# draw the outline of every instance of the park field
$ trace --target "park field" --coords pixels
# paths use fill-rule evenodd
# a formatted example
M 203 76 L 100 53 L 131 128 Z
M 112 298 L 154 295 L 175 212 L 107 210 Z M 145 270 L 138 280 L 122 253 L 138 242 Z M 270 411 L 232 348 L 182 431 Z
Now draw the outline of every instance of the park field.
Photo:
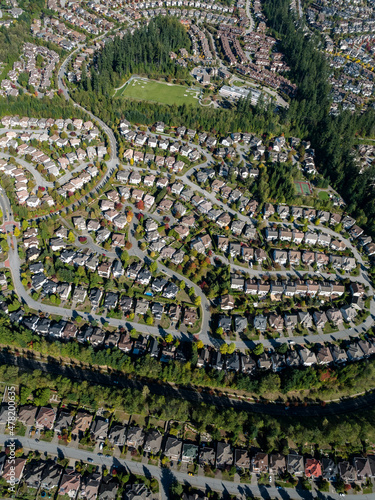
M 118 89 L 115 95 L 116 97 L 121 96 L 139 100 L 144 100 L 166 104 L 174 104 L 179 105 L 186 104 L 199 105 L 198 98 L 200 93 L 200 89 L 194 89 L 181 85 L 177 85 L 154 81 L 143 78 L 137 78 L 137 77 L 128 81 L 122 88 Z

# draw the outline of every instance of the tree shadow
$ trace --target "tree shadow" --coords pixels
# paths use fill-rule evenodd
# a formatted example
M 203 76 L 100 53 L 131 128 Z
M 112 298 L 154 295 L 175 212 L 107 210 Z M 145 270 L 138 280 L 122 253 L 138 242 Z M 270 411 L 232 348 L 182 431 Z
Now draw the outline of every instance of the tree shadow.
M 163 467 L 161 471 L 160 485 L 162 489 L 163 487 L 164 493 L 166 498 L 170 498 L 169 492 L 170 488 L 172 485 L 176 480 L 176 478 L 172 471 L 167 467 Z

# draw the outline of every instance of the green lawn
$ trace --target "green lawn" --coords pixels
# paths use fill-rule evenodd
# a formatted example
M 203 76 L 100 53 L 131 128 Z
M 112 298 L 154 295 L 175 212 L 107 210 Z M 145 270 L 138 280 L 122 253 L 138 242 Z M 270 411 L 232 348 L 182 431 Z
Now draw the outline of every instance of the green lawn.
M 241 81 L 237 80 L 234 80 L 232 83 L 233 86 L 237 86 L 240 87 L 245 86 L 245 83 Z
M 198 99 L 195 97 L 198 96 L 200 91 L 181 85 L 177 85 L 153 81 L 141 78 L 135 78 L 128 83 L 116 92 L 116 96 L 122 96 L 140 100 L 145 100 L 157 102 L 164 104 L 173 104 L 180 105 L 185 103 L 188 104 L 198 105 Z
M 329 194 L 325 191 L 319 191 L 318 196 L 320 200 L 325 201 L 329 200 Z

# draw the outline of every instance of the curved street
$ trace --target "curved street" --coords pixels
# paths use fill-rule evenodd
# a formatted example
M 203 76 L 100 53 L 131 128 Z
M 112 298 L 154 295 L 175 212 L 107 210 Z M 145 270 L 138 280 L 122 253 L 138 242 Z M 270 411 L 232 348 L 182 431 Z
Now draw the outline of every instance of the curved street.
M 31 438 L 18 436 L 14 439 L 27 450 L 36 451 L 61 458 L 66 458 L 74 460 L 87 462 L 89 457 L 95 465 L 105 466 L 109 469 L 113 466 L 121 466 L 130 472 L 148 477 L 155 477 L 159 482 L 160 487 L 159 498 L 164 499 L 169 499 L 169 488 L 175 481 L 205 490 L 207 489 L 220 492 L 226 495 L 235 495 L 238 500 L 245 500 L 249 497 L 255 497 L 267 500 L 273 499 L 282 500 L 311 500 L 315 498 L 330 500 L 339 500 L 340 496 L 335 493 L 312 492 L 307 490 L 286 489 L 273 486 L 268 487 L 230 481 L 198 475 L 191 476 L 186 473 L 147 464 L 143 464 L 130 460 L 120 459 L 112 457 L 99 456 L 94 453 L 41 441 L 37 442 Z M 8 434 L 0 434 L 0 445 L 8 444 L 11 440 Z M 363 500 L 375 500 L 375 493 L 360 495 Z M 356 500 L 358 495 L 349 494 L 344 496 L 348 500 Z
M 86 369 L 79 366 L 46 362 L 35 359 L 33 352 L 29 358 L 0 351 L 0 363 L 11 364 L 25 370 L 40 370 L 44 372 L 57 374 L 78 380 L 87 380 L 93 383 L 142 390 L 146 382 L 151 394 L 169 396 L 200 404 L 277 416 L 304 418 L 320 418 L 326 415 L 337 415 L 360 411 L 375 404 L 375 391 L 324 405 L 291 406 L 286 408 L 283 402 L 272 404 L 235 397 L 227 392 L 218 394 L 204 390 L 199 392 L 188 388 L 122 376 L 110 370 L 106 373 Z M 122 467 L 128 472 L 158 479 L 160 487 L 159 498 L 168 500 L 170 487 L 175 481 L 205 490 L 219 491 L 224 495 L 234 495 L 241 500 L 251 497 L 282 500 L 308 500 L 316 498 L 327 500 L 339 500 L 340 496 L 332 490 L 328 493 L 318 492 L 313 485 L 312 491 L 276 487 L 273 482 L 267 486 L 240 483 L 236 476 L 235 481 L 228 481 L 213 477 L 205 477 L 201 471 L 195 476 L 176 470 L 98 454 L 67 446 L 16 436 L 16 441 L 25 449 L 76 461 L 90 462 L 109 469 L 113 466 Z M 193 340 L 193 335 L 187 335 L 173 328 L 166 329 L 108 317 L 91 312 L 83 313 L 75 310 L 41 303 L 33 299 L 23 285 L 21 278 L 21 262 L 18 251 L 18 241 L 14 234 L 8 235 L 9 251 L 6 265 L 11 271 L 14 288 L 22 303 L 34 310 L 68 319 L 74 319 L 79 315 L 86 319 L 118 328 L 122 326 L 155 336 L 165 336 L 168 332 L 183 340 Z M 272 340 L 264 339 L 258 340 L 266 347 L 273 347 L 282 342 L 304 343 L 333 341 L 357 336 L 373 326 L 375 317 L 375 301 L 373 296 L 370 303 L 370 315 L 360 325 L 328 334 L 297 336 Z M 159 271 L 176 280 L 183 279 L 201 300 L 202 321 L 199 335 L 204 344 L 217 347 L 220 342 L 209 334 L 211 327 L 210 301 L 195 283 L 157 262 Z M 75 107 L 85 112 L 107 135 L 110 154 L 106 173 L 93 191 L 103 186 L 120 163 L 116 138 L 112 129 L 99 118 L 74 102 Z M 180 177 L 184 183 L 202 194 L 205 198 L 246 222 L 251 223 L 250 218 L 233 210 L 215 196 L 196 185 L 190 178 L 195 171 L 212 163 L 213 157 L 204 151 L 207 160 Z M 294 278 L 314 271 L 300 271 L 295 269 L 266 272 L 233 264 L 225 257 L 217 257 L 233 269 L 260 278 L 266 276 L 281 276 Z M 355 246 L 348 240 L 344 241 L 360 264 L 360 275 L 353 280 L 364 284 L 373 293 L 373 289 L 365 262 Z M 58 85 L 67 100 L 71 98 L 64 82 L 64 76 L 67 65 L 73 55 L 84 46 L 80 45 L 63 62 L 58 73 Z M 4 190 L 0 187 L 0 203 L 4 216 L 4 226 L 14 224 L 10 204 Z M 135 222 L 134 218 L 129 229 L 129 241 L 133 244 L 128 253 L 147 262 L 147 255 L 138 248 L 138 241 L 134 238 Z M 18 163 L 30 172 L 39 186 L 53 187 L 53 182 L 47 182 L 39 172 L 25 160 L 17 159 Z M 95 252 L 104 254 L 111 258 L 117 257 L 115 252 L 106 251 L 95 243 L 89 234 L 87 243 L 83 245 Z M 236 348 L 243 350 L 253 347 L 254 341 L 235 341 Z M 250 0 L 246 0 L 246 11 L 250 21 L 248 32 L 254 30 L 254 21 L 250 12 Z M 319 226 L 319 230 L 342 240 L 345 238 L 328 228 Z M 350 276 L 333 275 L 329 273 L 318 273 L 325 279 L 342 279 Z M 0 433 L 0 445 L 5 445 L 14 439 L 8 435 Z M 375 493 L 361 495 L 364 499 L 375 500 Z M 77 206 L 85 202 L 89 194 L 74 204 Z M 358 495 L 346 495 L 348 500 L 354 500 Z M 316 225 L 308 225 L 309 229 L 317 229 Z M 0 154 L 8 159 L 10 155 Z M 293 225 L 283 221 L 283 225 Z M 85 167 L 79 166 L 76 171 Z
M 47 181 L 37 169 L 27 161 L 17 157 L 16 162 L 29 171 L 32 176 L 33 176 L 36 183 L 36 186 L 41 186 L 46 188 L 50 187 L 51 189 L 54 185 L 54 183 L 52 182 Z M 1 152 L 0 154 L 0 158 L 8 160 L 12 157 L 12 155 L 5 153 Z
M 158 336 L 170 333 L 181 339 L 191 339 L 192 335 L 187 335 L 172 328 L 165 330 L 156 326 L 150 326 L 124 320 L 120 320 L 91 313 L 79 313 L 72 309 L 43 304 L 34 300 L 27 292 L 21 283 L 20 268 L 21 264 L 17 249 L 17 240 L 14 235 L 9 253 L 9 266 L 12 273 L 15 289 L 21 300 L 31 308 L 39 311 L 68 318 L 74 318 L 79 314 L 89 320 L 94 320 L 102 324 L 106 323 L 115 327 L 125 326 L 131 329 L 135 328 L 139 332 Z M 260 339 L 265 347 L 271 347 L 280 342 L 292 341 L 298 343 L 314 342 L 318 341 L 323 342 L 339 339 L 349 338 L 365 331 L 374 324 L 375 312 L 375 301 L 372 299 L 370 307 L 370 316 L 360 325 L 355 328 L 345 329 L 329 334 L 298 336 L 288 338 L 282 337 L 276 340 Z M 202 322 L 199 334 L 203 344 L 217 346 L 222 342 L 210 336 L 210 302 L 198 286 L 189 280 L 184 278 L 188 286 L 194 288 L 196 295 L 201 297 L 202 313 Z M 212 156 L 198 147 L 207 158 L 205 162 L 181 176 L 181 180 L 208 199 L 228 212 L 249 223 L 253 222 L 250 218 L 233 210 L 215 197 L 213 193 L 208 193 L 188 178 L 199 168 L 203 168 L 213 162 Z M 120 161 L 117 152 L 117 142 L 113 130 L 97 117 L 75 104 L 88 114 L 95 121 L 99 124 L 108 136 L 111 152 L 107 173 L 95 188 L 96 191 L 107 182 L 114 169 L 118 167 Z M 372 290 L 366 267 L 361 256 L 358 251 L 349 240 L 344 240 L 361 265 L 361 273 L 357 280 L 362 282 Z M 69 99 L 69 93 L 63 79 L 66 67 L 70 59 L 84 45 L 81 45 L 65 59 L 60 68 L 58 75 L 59 88 L 63 91 L 65 98 Z M 267 273 L 232 265 L 233 269 L 244 271 L 257 276 L 277 274 L 288 276 L 303 274 L 296 271 L 276 271 Z M 129 253 L 135 255 L 144 260 L 146 255 L 138 248 L 137 242 L 129 231 L 133 246 Z M 240 340 L 235 342 L 237 348 L 242 350 L 253 347 L 254 342 Z M 158 262 L 158 268 L 166 274 L 179 280 L 183 277 L 173 272 Z M 0 192 L 0 202 L 2 206 L 10 205 L 4 192 Z M 343 239 L 329 228 L 319 227 L 319 230 Z M 88 245 L 94 251 L 104 252 L 92 242 Z M 105 252 L 109 256 L 114 256 L 114 252 Z M 309 225 L 309 229 L 316 229 L 316 226 Z M 83 202 L 86 198 L 77 202 L 76 206 Z M 283 222 L 284 225 L 292 225 L 292 223 Z M 9 210 L 7 217 L 11 218 Z

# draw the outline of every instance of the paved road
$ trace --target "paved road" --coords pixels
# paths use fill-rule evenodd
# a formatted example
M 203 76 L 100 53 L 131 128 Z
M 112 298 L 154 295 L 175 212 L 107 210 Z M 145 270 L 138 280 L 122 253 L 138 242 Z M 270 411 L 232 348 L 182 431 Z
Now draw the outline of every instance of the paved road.
M 13 247 L 9 252 L 9 265 L 11 269 L 16 291 L 23 302 L 33 309 L 40 310 L 48 314 L 60 315 L 66 318 L 74 317 L 77 313 L 73 310 L 39 303 L 30 297 L 21 283 L 20 270 L 20 261 L 17 250 L 17 240 L 13 235 Z M 213 160 L 211 155 L 194 144 L 207 157 L 207 161 L 200 165 L 191 169 L 188 173 L 181 176 L 181 180 L 214 204 L 220 206 L 230 213 L 247 222 L 252 222 L 250 218 L 233 210 L 222 202 L 216 199 L 215 195 L 204 190 L 188 179 L 196 170 L 210 164 Z M 108 322 L 113 327 L 125 326 L 136 329 L 145 334 L 159 335 L 169 333 L 181 338 L 185 336 L 173 328 L 164 331 L 157 327 L 149 326 L 86 313 L 84 318 L 96 320 L 100 323 Z M 117 153 L 117 142 L 113 131 L 102 121 L 91 113 L 87 112 L 94 121 L 98 122 L 108 137 L 111 149 L 111 153 L 107 173 L 95 189 L 98 190 L 108 179 L 111 173 L 119 165 L 119 159 Z M 187 279 L 187 285 L 194 287 L 196 294 L 201 297 L 203 314 L 200 337 L 205 344 L 217 346 L 218 342 L 209 335 L 210 317 L 209 309 L 210 303 L 199 287 Z M 371 316 L 355 330 L 346 330 L 322 337 L 312 336 L 314 338 L 300 337 L 293 337 L 293 341 L 303 343 L 307 341 L 325 341 L 337 338 L 347 338 L 351 335 L 355 334 L 372 325 L 375 314 L 375 302 L 371 301 Z M 58 75 L 59 88 L 63 91 L 65 98 L 69 100 L 69 94 L 63 80 L 66 67 L 73 54 L 84 46 L 80 45 L 61 65 Z M 358 251 L 349 243 L 355 256 L 362 263 L 361 278 L 369 283 L 365 267 Z M 143 260 L 145 256 L 138 248 L 137 241 L 133 238 L 133 247 L 131 252 Z M 254 346 L 252 342 L 237 341 L 236 345 L 239 350 Z M 158 263 L 158 268 L 170 276 L 176 276 L 179 280 L 181 277 Z M 0 192 L 1 206 L 5 205 L 8 201 L 5 194 Z M 274 345 L 275 341 L 261 340 L 266 347 Z M 319 228 L 331 234 L 337 235 L 331 229 Z M 91 241 L 88 245 L 97 251 L 96 245 Z M 81 202 L 85 202 L 86 197 Z
M 254 20 L 252 14 L 250 10 L 251 2 L 251 0 L 247 0 L 246 3 L 246 14 L 249 20 L 249 26 L 246 30 L 246 34 L 248 34 L 252 32 L 254 28 Z
M 94 115 L 89 111 L 85 109 L 78 104 L 74 102 L 74 106 L 80 109 L 86 113 L 96 122 L 97 122 L 104 132 L 107 134 L 111 150 L 110 159 L 107 163 L 109 168 L 113 168 L 114 166 L 118 166 L 119 160 L 117 153 L 117 142 L 114 134 L 112 129 L 107 125 L 99 118 Z M 69 92 L 64 82 L 64 75 L 68 64 L 71 59 L 76 52 L 80 50 L 84 47 L 84 43 L 80 45 L 78 45 L 77 49 L 70 54 L 64 61 L 61 65 L 58 74 L 58 86 L 60 91 L 61 89 L 66 99 L 69 100 Z
M 77 313 L 73 310 L 51 305 L 42 304 L 36 301 L 30 296 L 22 285 L 20 273 L 20 261 L 17 249 L 17 240 L 13 235 L 13 246 L 9 252 L 9 264 L 12 274 L 16 292 L 25 304 L 33 309 L 42 311 L 48 314 L 60 315 L 66 318 L 74 318 Z M 125 326 L 129 328 L 135 328 L 142 333 L 158 336 L 170 333 L 182 340 L 192 339 L 190 335 L 186 335 L 172 328 L 165 330 L 158 327 L 138 324 L 133 322 L 111 318 L 90 313 L 86 313 L 84 318 L 95 320 L 102 324 L 106 322 L 115 327 Z M 370 308 L 371 314 L 363 324 L 352 330 L 343 330 L 327 335 L 313 335 L 302 337 L 294 337 L 289 340 L 300 343 L 323 341 L 348 338 L 368 329 L 372 326 L 375 315 L 375 303 L 373 299 Z M 194 287 L 196 295 L 201 296 L 202 306 L 202 327 L 200 333 L 200 337 L 205 344 L 217 346 L 219 342 L 208 334 L 210 324 L 209 301 L 197 285 L 186 279 L 188 285 Z M 208 193 L 189 180 L 185 175 L 182 179 L 193 188 L 234 215 L 236 213 L 223 203 L 217 200 L 212 193 Z M 361 275 L 358 280 L 371 286 L 363 261 L 360 254 L 350 241 L 346 242 L 359 262 L 363 263 Z M 8 218 L 11 219 L 9 202 L 4 192 L 0 192 L 0 204 L 8 207 Z M 143 260 L 145 255 L 139 250 L 137 242 L 134 238 L 132 252 Z M 253 346 L 253 342 L 237 341 L 236 347 L 243 350 Z M 158 263 L 158 268 L 170 276 L 177 276 L 180 280 L 180 276 Z M 271 347 L 278 343 L 273 340 L 261 339 L 265 347 Z M 109 169 L 97 188 L 107 182 L 111 172 Z M 330 234 L 337 236 L 330 228 L 320 228 Z M 245 221 L 252 222 L 249 218 L 241 214 L 237 214 Z M 288 341 L 287 338 L 282 338 L 278 341 Z M 97 250 L 96 245 L 92 243 L 93 249 Z M 312 230 L 316 226 L 311 226 Z
M 72 178 L 73 174 L 78 173 L 85 169 L 91 162 L 83 162 L 85 163 L 81 163 L 77 166 L 71 171 L 67 171 L 64 175 L 57 179 L 57 182 L 61 185 L 65 184 L 67 182 Z
M 87 461 L 88 457 L 92 459 L 94 464 L 101 466 L 105 465 L 108 469 L 115 465 L 119 467 L 123 466 L 127 470 L 133 473 L 155 478 L 159 481 L 160 489 L 160 498 L 169 499 L 169 489 L 174 480 L 204 490 L 220 491 L 225 499 L 230 495 L 236 495 L 237 500 L 245 500 L 248 496 L 262 498 L 266 500 L 275 499 L 285 500 L 289 499 L 298 500 L 302 499 L 307 500 L 315 498 L 334 500 L 339 500 L 339 495 L 331 493 L 327 494 L 319 492 L 313 493 L 305 490 L 285 489 L 278 489 L 274 486 L 270 487 L 243 484 L 201 476 L 190 476 L 186 473 L 144 464 L 123 459 L 100 457 L 97 454 L 41 441 L 37 442 L 26 437 L 14 437 L 26 450 L 37 450 L 42 454 L 46 453 L 53 456 L 64 457 L 78 461 Z M 0 444 L 10 443 L 9 435 L 0 434 Z M 365 500 L 375 500 L 375 494 L 359 496 Z M 358 500 L 358 495 L 346 495 L 347 500 Z
M 53 188 L 56 183 L 47 181 L 41 173 L 30 163 L 25 160 L 21 159 L 17 157 L 16 160 L 19 164 L 29 171 L 33 176 L 35 180 L 37 186 L 41 186 L 46 188 L 50 187 Z M 72 178 L 73 174 L 80 172 L 86 168 L 90 162 L 84 162 L 75 167 L 73 171 L 68 171 L 63 175 L 56 180 L 61 185 L 67 182 Z M 12 155 L 1 152 L 0 154 L 0 158 L 9 159 Z
M 195 295 L 201 297 L 201 308 L 202 314 L 201 327 L 199 333 L 201 339 L 211 345 L 213 344 L 208 335 L 210 328 L 210 322 L 211 316 L 209 311 L 210 307 L 210 302 L 199 286 L 187 278 L 171 270 L 159 262 L 158 263 L 158 270 L 161 271 L 170 277 L 179 280 L 183 279 L 188 287 L 194 289 Z M 136 218 L 134 218 L 129 229 L 129 239 L 132 243 L 132 247 L 129 251 L 129 255 L 136 255 L 141 261 L 145 259 L 145 253 L 141 251 L 138 246 L 138 242 L 134 237 Z M 173 328 L 173 334 L 176 335 L 176 330 Z M 187 335 L 188 338 L 192 338 L 192 335 Z
M 67 319 L 74 318 L 78 313 L 74 310 L 61 307 L 43 304 L 36 301 L 29 295 L 22 284 L 21 279 L 20 260 L 17 249 L 18 243 L 16 238 L 13 234 L 13 249 L 10 245 L 9 256 L 9 265 L 12 275 L 15 289 L 22 302 L 26 304 L 31 308 L 49 314 L 61 316 Z M 354 329 L 346 329 L 327 335 L 311 335 L 303 337 L 281 338 L 277 341 L 273 340 L 262 339 L 261 341 L 265 347 L 270 347 L 274 346 L 279 342 L 284 342 L 291 340 L 297 343 L 316 342 L 325 342 L 331 340 L 349 338 L 370 328 L 374 324 L 375 310 L 375 303 L 372 299 L 370 307 L 371 314 L 364 323 L 358 326 Z M 170 333 L 182 340 L 191 340 L 192 336 L 183 333 L 172 328 L 164 330 L 156 326 L 141 325 L 141 324 L 125 320 L 120 320 L 99 315 L 92 313 L 86 313 L 82 315 L 88 320 L 94 320 L 101 324 L 107 322 L 112 326 L 117 328 L 124 326 L 130 329 L 134 328 L 144 334 L 148 334 L 156 336 L 164 335 Z M 186 280 L 187 284 L 194 287 L 195 293 L 201 297 L 203 312 L 200 337 L 203 342 L 208 345 L 213 345 L 217 347 L 218 341 L 209 335 L 210 316 L 209 309 L 210 304 L 207 298 L 202 292 L 199 287 L 189 280 Z M 253 347 L 253 342 L 247 341 L 236 341 L 236 347 L 242 350 Z M 176 276 L 179 280 L 181 277 L 158 262 L 158 268 L 170 276 Z M 144 254 L 138 248 L 136 240 L 133 240 L 133 253 L 144 260 Z M 7 198 L 4 192 L 0 192 L 0 198 L 6 203 Z
M 5 193 L 4 189 L 0 186 L 0 203 L 3 214 L 4 223 L 8 223 L 12 218 L 12 212 L 10 203 L 8 198 Z
M 130 329 L 135 328 L 142 333 L 157 336 L 167 333 L 171 333 L 176 336 L 176 331 L 173 329 L 167 330 L 163 330 L 156 327 L 140 324 L 126 320 L 121 320 L 91 313 L 86 313 L 78 312 L 73 309 L 67 309 L 62 307 L 43 304 L 34 300 L 27 292 L 23 286 L 21 280 L 21 276 L 20 261 L 17 248 L 18 244 L 16 237 L 13 235 L 12 240 L 14 248 L 10 248 L 9 253 L 9 265 L 12 275 L 14 285 L 17 293 L 23 304 L 27 304 L 31 308 L 37 311 L 41 311 L 47 315 L 54 315 L 61 316 L 66 319 L 74 319 L 78 314 L 89 320 L 94 320 L 101 324 L 107 322 L 112 326 L 118 328 L 122 326 Z M 183 334 L 180 334 L 180 338 L 183 338 Z
M 47 181 L 38 171 L 35 167 L 25 160 L 22 159 L 17 157 L 16 162 L 18 163 L 27 170 L 31 173 L 35 180 L 37 186 L 41 186 L 46 188 L 51 187 L 51 189 L 54 185 L 54 183 L 52 182 Z M 7 160 L 12 157 L 12 155 L 1 152 L 0 154 L 0 158 L 7 159 Z

